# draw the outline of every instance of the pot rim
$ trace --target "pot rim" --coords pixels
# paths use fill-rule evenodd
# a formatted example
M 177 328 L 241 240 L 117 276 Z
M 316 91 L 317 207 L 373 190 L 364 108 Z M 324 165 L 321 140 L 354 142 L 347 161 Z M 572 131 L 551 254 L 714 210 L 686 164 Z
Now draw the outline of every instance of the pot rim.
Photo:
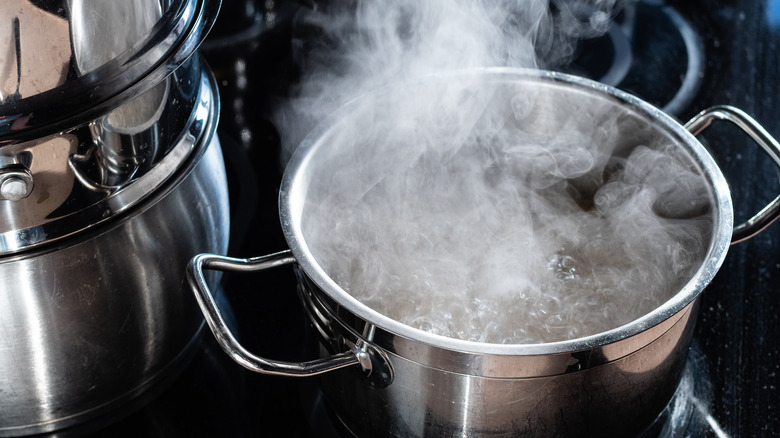
M 97 233 L 105 233 L 154 205 L 166 196 L 186 178 L 200 161 L 215 136 L 219 119 L 220 105 L 215 77 L 207 70 L 199 69 L 192 79 L 198 81 L 197 96 L 189 113 L 186 124 L 176 136 L 170 150 L 153 168 L 124 187 L 111 193 L 99 201 L 75 212 L 32 227 L 0 233 L 0 263 L 37 256 L 69 246 L 84 239 L 89 239 Z
M 377 312 L 354 298 L 329 277 L 314 258 L 302 233 L 300 220 L 305 198 L 306 169 L 321 141 L 361 98 L 356 99 L 345 105 L 318 125 L 305 137 L 287 164 L 280 187 L 279 206 L 282 230 L 292 253 L 300 267 L 312 281 L 340 306 L 367 322 L 395 335 L 440 348 L 468 353 L 495 355 L 545 355 L 587 350 L 617 342 L 635 336 L 665 321 L 682 310 L 698 296 L 715 275 L 725 259 L 733 231 L 733 207 L 727 183 L 717 164 L 701 143 L 683 126 L 661 110 L 631 94 L 591 80 L 563 73 L 541 70 L 492 67 L 447 72 L 426 76 L 427 80 L 470 75 L 479 75 L 491 80 L 534 80 L 554 82 L 573 89 L 601 96 L 615 101 L 646 117 L 679 140 L 700 167 L 713 192 L 714 204 L 712 237 L 703 262 L 690 280 L 671 298 L 651 312 L 619 327 L 593 335 L 562 341 L 534 344 L 494 344 L 450 338 L 411 327 Z

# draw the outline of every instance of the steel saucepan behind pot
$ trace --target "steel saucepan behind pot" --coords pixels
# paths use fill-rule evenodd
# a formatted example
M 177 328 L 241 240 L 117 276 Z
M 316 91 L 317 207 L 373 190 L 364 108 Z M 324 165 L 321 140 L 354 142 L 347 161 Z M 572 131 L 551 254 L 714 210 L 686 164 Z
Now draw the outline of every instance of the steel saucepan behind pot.
M 383 90 L 352 102 L 317 128 L 303 142 L 286 169 L 280 193 L 280 215 L 290 251 L 252 259 L 236 259 L 206 254 L 195 257 L 189 267 L 190 281 L 207 322 L 226 352 L 245 368 L 263 373 L 296 376 L 319 374 L 324 392 L 342 422 L 358 436 L 497 435 L 566 436 L 597 435 L 605 429 L 618 436 L 640 433 L 666 405 L 679 382 L 695 322 L 699 295 L 718 270 L 730 244 L 753 235 L 777 217 L 776 202 L 751 220 L 733 230 L 733 211 L 728 187 L 714 160 L 689 131 L 659 110 L 626 93 L 584 79 L 556 73 L 519 70 L 489 69 L 440 75 Z M 439 89 L 451 103 L 482 102 L 486 104 L 474 110 L 475 118 L 485 117 L 484 108 L 505 103 L 515 95 L 523 105 L 513 115 L 490 126 L 499 132 L 510 124 L 525 124 L 535 132 L 577 131 L 615 143 L 617 150 L 631 151 L 640 145 L 659 143 L 674 145 L 670 152 L 683 157 L 684 165 L 698 173 L 705 182 L 711 220 L 701 262 L 673 295 L 655 309 L 613 329 L 580 338 L 536 344 L 493 344 L 448 338 L 406 326 L 353 299 L 326 271 L 310 243 L 320 237 L 307 234 L 306 223 L 327 189 L 328 174 L 344 171 L 337 166 L 359 166 L 366 151 L 359 150 L 361 134 L 347 128 L 359 126 L 358 132 L 371 131 L 385 117 L 399 95 L 415 96 L 421 90 Z M 315 333 L 319 334 L 321 359 L 305 363 L 284 363 L 257 357 L 238 344 L 226 326 L 203 277 L 203 269 L 243 271 L 268 268 L 297 262 L 300 294 Z M 780 164 L 780 146 L 754 121 L 735 108 L 717 106 L 699 115 L 686 126 L 696 134 L 715 119 L 733 121 L 753 138 Z M 337 160 L 330 159 L 332 151 L 342 152 Z
M 79 0 L 39 2 L 12 0 L 0 10 L 0 108 L 0 314 L 0 437 L 47 432 L 82 422 L 123 406 L 140 394 L 152 394 L 180 370 L 194 350 L 203 322 L 188 295 L 184 275 L 175 272 L 198 252 L 227 249 L 228 215 L 225 171 L 216 132 L 219 110 L 216 84 L 195 51 L 215 19 L 219 1 L 191 0 L 173 1 L 143 0 L 86 3 Z

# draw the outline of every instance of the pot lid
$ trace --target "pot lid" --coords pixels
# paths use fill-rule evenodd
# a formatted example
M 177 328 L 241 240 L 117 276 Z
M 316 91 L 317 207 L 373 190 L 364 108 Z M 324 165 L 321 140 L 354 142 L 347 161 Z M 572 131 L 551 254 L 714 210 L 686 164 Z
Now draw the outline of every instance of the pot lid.
M 220 1 L 198 0 L 126 0 L 109 2 L 88 0 L 2 0 L 0 11 L 0 146 L 41 137 L 82 124 L 118 106 L 159 83 L 193 53 L 214 22 Z
M 0 256 L 13 254 L 66 238 L 142 208 L 144 201 L 168 190 L 211 139 L 218 116 L 218 103 L 214 81 L 194 53 L 216 19 L 220 0 L 0 0 Z

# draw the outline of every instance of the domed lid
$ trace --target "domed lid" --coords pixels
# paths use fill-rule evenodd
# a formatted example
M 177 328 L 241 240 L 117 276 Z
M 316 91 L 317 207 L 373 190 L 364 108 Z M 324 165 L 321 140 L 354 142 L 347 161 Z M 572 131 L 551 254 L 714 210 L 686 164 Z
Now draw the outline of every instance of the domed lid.
M 0 146 L 38 138 L 85 123 L 155 86 L 192 54 L 212 25 L 219 7 L 219 0 L 2 0 L 0 11 Z
M 213 136 L 218 116 L 218 101 L 214 82 L 193 54 L 212 25 L 219 7 L 219 0 L 0 0 L 0 256 L 14 254 L 67 238 L 141 208 L 141 203 L 170 189 L 185 174 Z

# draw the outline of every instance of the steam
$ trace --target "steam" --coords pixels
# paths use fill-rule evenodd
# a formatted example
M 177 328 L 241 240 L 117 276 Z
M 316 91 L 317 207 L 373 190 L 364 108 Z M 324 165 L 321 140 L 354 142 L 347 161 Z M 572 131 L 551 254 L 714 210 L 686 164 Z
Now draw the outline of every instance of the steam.
M 543 1 L 479 2 L 459 1 L 360 2 L 344 9 L 313 10 L 299 22 L 321 32 L 321 42 L 307 50 L 306 70 L 296 98 L 279 113 L 278 122 L 297 121 L 282 135 L 293 143 L 316 122 L 359 95 L 332 120 L 333 128 L 323 132 L 307 163 L 306 202 L 300 219 L 304 237 L 318 263 L 344 289 L 370 307 L 408 325 L 449 337 L 494 343 L 538 343 L 577 338 L 618 327 L 650 311 L 668 299 L 696 272 L 709 241 L 711 224 L 710 189 L 693 160 L 668 136 L 645 118 L 612 101 L 527 75 L 492 71 L 451 72 L 486 66 L 545 67 L 572 56 L 575 39 L 605 30 L 614 3 L 555 2 L 555 12 Z
M 296 18 L 295 32 L 299 37 L 294 44 L 295 56 L 301 70 L 301 80 L 292 91 L 293 98 L 280 103 L 274 122 L 281 130 L 285 149 L 288 156 L 313 126 L 346 102 L 383 86 L 437 72 L 482 67 L 507 67 L 555 69 L 566 65 L 574 55 L 578 40 L 597 36 L 607 31 L 610 19 L 623 7 L 619 0 L 395 0 L 378 2 L 354 0 L 341 2 L 328 2 L 303 9 Z

